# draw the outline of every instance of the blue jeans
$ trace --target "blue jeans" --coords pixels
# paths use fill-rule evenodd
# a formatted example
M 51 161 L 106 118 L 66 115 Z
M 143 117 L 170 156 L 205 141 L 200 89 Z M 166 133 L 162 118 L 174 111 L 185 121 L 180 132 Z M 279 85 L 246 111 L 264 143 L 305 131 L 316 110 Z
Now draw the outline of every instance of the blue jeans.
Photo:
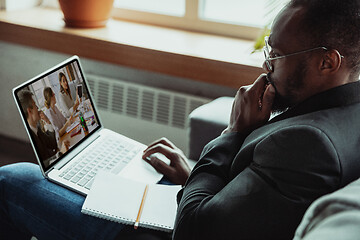
M 81 208 L 85 199 L 85 197 L 53 183 L 45 179 L 42 175 L 38 166 L 30 163 L 20 163 L 5 166 L 0 168 L 0 239 L 30 239 L 31 236 L 35 236 L 39 239 L 116 239 L 126 239 L 121 237 L 122 231 L 126 235 L 141 233 L 130 230 L 130 227 L 117 223 L 86 215 L 81 213 Z M 137 237 L 131 237 L 129 239 L 134 239 Z

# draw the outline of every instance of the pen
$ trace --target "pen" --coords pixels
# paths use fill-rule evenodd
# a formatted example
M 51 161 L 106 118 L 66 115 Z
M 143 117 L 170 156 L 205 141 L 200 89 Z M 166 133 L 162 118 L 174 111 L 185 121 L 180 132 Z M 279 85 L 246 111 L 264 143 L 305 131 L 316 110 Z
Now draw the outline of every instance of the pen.
M 149 185 L 147 184 L 144 191 L 141 203 L 140 205 L 138 214 L 134 225 L 134 229 L 137 229 L 139 225 L 139 222 L 142 212 L 146 197 L 148 191 Z

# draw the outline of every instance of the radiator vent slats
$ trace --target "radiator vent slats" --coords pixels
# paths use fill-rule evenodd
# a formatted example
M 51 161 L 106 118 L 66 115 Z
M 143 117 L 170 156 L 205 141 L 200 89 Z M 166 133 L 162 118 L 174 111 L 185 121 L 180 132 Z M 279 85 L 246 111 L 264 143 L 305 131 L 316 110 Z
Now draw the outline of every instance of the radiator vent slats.
M 140 85 L 118 80 L 106 78 L 94 75 L 87 75 L 90 89 L 98 107 L 103 110 L 107 110 L 119 114 L 173 127 L 183 129 L 187 128 L 186 127 L 188 115 L 196 108 L 212 100 L 203 98 L 194 96 Z
M 128 87 L 127 90 L 127 98 L 126 111 L 127 115 L 134 117 L 136 117 L 138 116 L 139 102 L 139 89 L 134 87 Z
M 107 109 L 108 107 L 109 85 L 109 83 L 103 82 L 99 82 L 98 86 L 97 103 L 98 107 L 103 109 Z
M 158 94 L 157 106 L 156 113 L 157 111 L 156 118 L 157 122 L 160 123 L 168 125 L 169 121 L 170 107 L 170 99 L 171 99 L 169 94 L 159 93 L 161 94 Z
M 172 117 L 172 125 L 175 127 L 179 127 L 181 128 L 185 126 L 186 118 L 186 98 L 177 96 L 175 97 L 174 98 L 174 109 Z
M 124 112 L 123 108 L 124 100 L 124 86 L 116 85 L 112 87 L 112 111 L 113 111 L 117 113 L 121 113 L 120 114 Z
M 155 93 L 151 91 L 147 90 L 144 90 L 143 93 L 142 98 L 142 102 L 141 107 L 142 105 L 141 112 L 141 118 L 145 120 L 152 121 L 153 121 L 154 114 L 155 100 Z

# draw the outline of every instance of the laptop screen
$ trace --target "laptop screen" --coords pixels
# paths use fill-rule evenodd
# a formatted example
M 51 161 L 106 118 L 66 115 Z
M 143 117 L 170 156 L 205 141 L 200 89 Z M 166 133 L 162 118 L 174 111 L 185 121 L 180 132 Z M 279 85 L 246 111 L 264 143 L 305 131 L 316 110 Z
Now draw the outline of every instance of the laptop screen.
M 46 72 L 27 82 L 14 90 L 14 95 L 37 155 L 45 172 L 78 145 L 101 127 L 92 99 L 77 57 L 73 57 L 66 61 L 62 64 Z

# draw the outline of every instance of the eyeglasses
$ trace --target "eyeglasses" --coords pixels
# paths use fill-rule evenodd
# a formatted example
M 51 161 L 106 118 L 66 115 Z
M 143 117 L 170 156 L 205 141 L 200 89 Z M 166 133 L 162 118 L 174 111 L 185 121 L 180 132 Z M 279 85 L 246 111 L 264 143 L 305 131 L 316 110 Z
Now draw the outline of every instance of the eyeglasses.
M 268 42 L 268 37 L 265 37 L 265 45 L 263 49 L 263 50 L 265 57 L 265 62 L 266 66 L 270 72 L 273 71 L 273 66 L 271 62 L 271 61 L 284 58 L 287 57 L 296 55 L 313 51 L 321 49 L 326 51 L 329 50 L 325 47 L 320 47 L 312 48 L 310 49 L 284 55 L 277 55 L 275 56 L 273 52 L 271 47 Z M 342 58 L 344 57 L 342 56 L 341 56 Z

